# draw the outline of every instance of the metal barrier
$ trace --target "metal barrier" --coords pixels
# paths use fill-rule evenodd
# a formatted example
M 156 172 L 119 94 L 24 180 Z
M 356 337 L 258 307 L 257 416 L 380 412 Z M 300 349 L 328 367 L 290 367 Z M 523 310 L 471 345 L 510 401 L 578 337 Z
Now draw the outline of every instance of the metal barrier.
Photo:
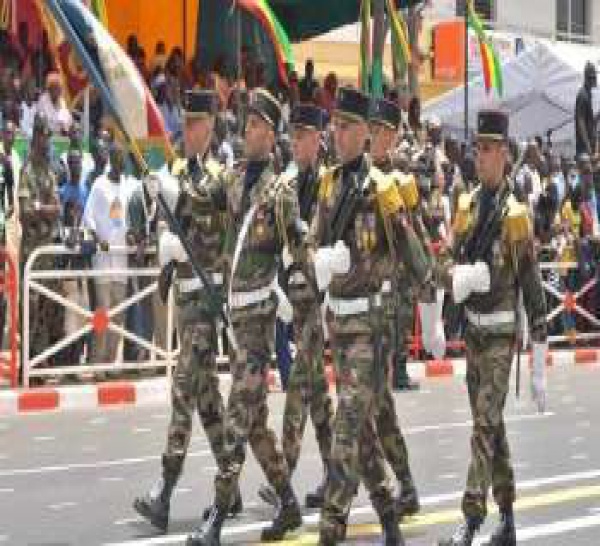
M 177 351 L 173 350 L 172 344 L 174 328 L 173 319 L 173 298 L 170 294 L 167 306 L 166 335 L 166 347 L 160 347 L 154 341 L 148 341 L 112 321 L 112 319 L 146 297 L 157 292 L 157 279 L 160 271 L 157 267 L 115 269 L 110 271 L 89 269 L 77 270 L 46 270 L 34 269 L 35 262 L 42 256 L 79 256 L 80 254 L 61 245 L 39 247 L 32 253 L 24 267 L 23 284 L 23 327 L 22 336 L 23 382 L 27 388 L 32 377 L 54 376 L 95 372 L 133 370 L 165 367 L 169 376 Z M 120 335 L 122 340 L 126 339 L 149 351 L 150 360 L 143 362 L 131 362 L 80 364 L 71 363 L 47 368 L 37 368 L 47 359 L 91 332 L 102 333 L 109 330 Z M 112 309 L 99 308 L 93 311 L 86 308 L 79 303 L 70 301 L 57 291 L 43 285 L 41 281 L 47 280 L 85 279 L 105 277 L 109 273 L 113 277 L 138 278 L 150 278 L 154 281 L 142 290 L 131 295 Z M 30 291 L 35 291 L 86 320 L 86 324 L 45 349 L 39 354 L 32 358 L 30 354 Z M 132 254 L 137 249 L 126 247 L 111 247 L 110 253 Z
M 4 353 L 0 356 L 0 377 L 8 377 L 11 388 L 16 388 L 18 383 L 18 344 L 17 340 L 18 330 L 18 308 L 17 285 L 17 269 L 13 259 L 4 247 L 0 247 L 0 291 L 4 296 L 4 305 L 8 304 L 8 313 L 3 310 L 8 320 L 9 350 L 7 359 Z M 3 322 L 1 327 L 4 328 L 7 324 Z M 2 340 L 4 332 L 1 332 L 2 336 Z

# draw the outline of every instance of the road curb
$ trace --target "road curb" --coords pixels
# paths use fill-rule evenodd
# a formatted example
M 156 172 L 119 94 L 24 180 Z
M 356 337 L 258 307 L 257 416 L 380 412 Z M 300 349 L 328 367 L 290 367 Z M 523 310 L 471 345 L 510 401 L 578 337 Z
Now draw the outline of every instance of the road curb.
M 12 390 L 0 391 L 0 417 L 40 412 L 127 407 L 138 405 L 146 405 L 169 402 L 170 387 L 166 377 L 160 377 L 135 381 L 118 381 L 95 384 L 34 388 L 27 390 Z M 462 378 L 466 375 L 466 362 L 464 358 L 434 360 L 408 363 L 407 368 L 409 376 L 417 380 L 429 379 Z M 592 349 L 579 349 L 574 351 L 556 351 L 549 353 L 547 363 L 548 367 L 600 365 L 600 350 Z M 267 381 L 270 392 L 281 392 L 281 380 L 277 370 L 269 370 Z M 332 366 L 328 365 L 325 370 L 331 392 L 335 393 L 335 372 Z M 230 373 L 222 373 L 220 377 L 221 388 L 228 391 L 231 380 Z M 527 361 L 532 365 L 531 354 Z

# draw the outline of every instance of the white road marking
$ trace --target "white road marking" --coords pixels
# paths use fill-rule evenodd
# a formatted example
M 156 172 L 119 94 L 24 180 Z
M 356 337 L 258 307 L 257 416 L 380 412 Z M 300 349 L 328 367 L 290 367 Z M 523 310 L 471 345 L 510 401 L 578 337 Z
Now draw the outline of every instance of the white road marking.
M 163 413 L 159 414 L 154 414 L 150 417 L 153 419 L 158 420 L 163 420 L 167 418 L 168 416 L 167 414 Z
M 113 524 L 118 526 L 127 525 L 134 523 L 144 522 L 144 519 L 140 517 L 137 518 L 127 518 L 115 521 Z
M 448 438 L 440 438 L 437 443 L 441 446 L 445 446 L 450 444 L 455 440 Z
M 180 488 L 176 488 L 174 492 L 174 495 L 181 495 L 190 493 L 192 490 L 191 488 L 183 487 L 178 487 Z
M 77 505 L 77 503 L 76 502 L 68 501 L 64 501 L 66 502 L 57 503 L 49 505 L 49 509 L 56 511 L 63 510 L 61 509 L 72 507 Z
M 566 533 L 592 527 L 600 526 L 600 515 L 592 515 L 583 517 L 558 521 L 546 524 L 543 524 L 517 529 L 517 542 L 520 543 L 539 538 L 565 534 Z M 475 543 L 477 546 L 489 541 L 489 536 L 479 538 Z
M 576 428 L 590 428 L 591 424 L 592 423 L 588 420 L 584 420 L 576 422 Z
M 445 474 L 442 474 L 437 477 L 440 479 L 446 480 L 450 479 L 454 479 L 458 478 L 458 474 L 454 473 L 449 473 Z
M 593 514 L 600 514 L 600 506 L 596 507 L 593 507 L 589 509 L 589 512 Z
M 57 437 L 53 436 L 36 436 L 32 439 L 37 442 L 42 442 L 55 441 Z
M 137 427 L 133 429 L 133 433 L 135 434 L 139 434 L 152 432 L 152 429 L 149 428 Z
M 218 471 L 218 467 L 215 465 L 211 465 L 203 467 L 202 472 L 204 473 L 208 473 L 212 474 Z
M 91 425 L 103 425 L 107 423 L 108 421 L 107 417 L 103 416 L 99 417 L 96 417 L 89 420 L 88 423 Z
M 124 478 L 116 476 L 106 476 L 100 478 L 100 481 L 105 482 L 120 482 L 124 481 Z
M 547 486 L 579 481 L 592 480 L 600 477 L 600 468 L 588 471 L 527 480 L 516 484 L 519 490 L 532 489 Z M 121 542 L 105 543 L 105 546 L 149 546 L 167 544 L 180 544 L 185 541 L 187 534 L 162 536 L 144 539 L 137 539 Z M 271 524 L 271 520 L 236 526 L 224 527 L 222 535 L 227 536 L 243 535 L 247 533 L 259 531 L 266 526 Z M 432 506 L 462 499 L 463 490 L 450 493 L 441 494 L 420 498 L 422 506 Z M 361 516 L 374 514 L 371 504 L 351 509 L 351 516 Z M 320 512 L 303 516 L 304 525 L 313 525 L 319 522 Z M 600 519 L 600 515 L 590 516 Z M 522 529 L 517 532 L 523 533 L 526 529 Z
M 586 408 L 581 406 L 578 406 L 574 409 L 574 413 L 578 414 L 582 414 L 587 412 L 587 410 Z
M 13 488 L 0 488 L 0 494 L 3 494 L 14 493 L 15 489 Z
M 573 437 L 570 439 L 570 443 L 574 445 L 580 443 L 585 440 L 585 438 L 581 436 L 575 436 L 577 437 Z
M 129 458 L 100 461 L 85 463 L 73 463 L 61 465 L 48 466 L 33 468 L 24 468 L 18 469 L 0 470 L 0 477 L 46 474 L 76 470 L 82 470 L 106 468 L 122 466 L 136 465 L 142 463 L 160 460 L 162 455 L 152 455 L 143 457 Z M 197 452 L 192 452 L 188 453 L 187 457 L 202 457 L 212 455 L 210 449 Z
M 588 460 L 589 458 L 589 456 L 587 454 L 583 453 L 578 453 L 580 454 L 575 454 L 571 456 L 571 459 L 574 460 Z

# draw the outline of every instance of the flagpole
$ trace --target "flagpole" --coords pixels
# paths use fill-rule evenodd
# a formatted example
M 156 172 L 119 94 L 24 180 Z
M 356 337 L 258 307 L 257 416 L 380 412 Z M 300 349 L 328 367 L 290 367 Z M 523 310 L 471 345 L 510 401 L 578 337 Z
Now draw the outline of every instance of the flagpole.
M 465 143 L 468 143 L 469 133 L 469 91 L 468 87 L 469 81 L 469 43 L 468 20 L 468 0 L 465 2 L 464 31 L 464 135 Z

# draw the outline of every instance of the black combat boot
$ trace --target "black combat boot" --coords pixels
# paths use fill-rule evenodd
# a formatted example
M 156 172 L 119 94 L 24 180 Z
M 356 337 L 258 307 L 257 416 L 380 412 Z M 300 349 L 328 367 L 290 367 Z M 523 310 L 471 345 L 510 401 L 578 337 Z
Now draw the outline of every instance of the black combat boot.
M 187 537 L 186 546 L 220 546 L 220 536 L 223 523 L 227 516 L 227 511 L 226 511 L 215 504 L 210 510 L 208 516 L 200 526 L 199 528 L 195 530 Z
M 385 546 L 404 546 L 405 544 L 398 522 L 398 513 L 394 506 L 394 509 L 386 511 L 385 513 L 380 516 L 380 520 L 382 528 L 382 537 L 383 539 L 382 544 Z
M 287 532 L 299 528 L 302 524 L 302 517 L 299 505 L 291 485 L 288 483 L 283 488 L 279 496 L 280 500 L 278 508 L 274 519 L 270 527 L 263 529 L 261 536 L 262 542 L 273 542 L 282 540 Z
M 278 506 L 279 500 L 274 488 L 268 484 L 264 484 L 259 487 L 258 494 L 260 499 L 267 504 L 276 508 Z
M 241 493 L 239 485 L 233 498 L 227 517 L 231 517 L 232 518 L 238 516 L 243 510 L 243 503 Z M 204 521 L 207 520 L 211 513 L 212 507 L 209 507 L 204 510 L 202 518 Z
M 409 485 L 401 485 L 401 491 L 396 500 L 396 505 L 399 521 L 402 521 L 404 517 L 412 516 L 418 513 L 420 509 L 420 505 L 417 490 L 412 483 Z
M 489 541 L 485 544 L 488 546 L 516 546 L 517 543 L 516 538 L 516 532 L 513 512 L 512 507 L 501 511 L 501 519 L 499 524 L 491 536 Z
M 324 479 L 323 482 L 313 491 L 306 494 L 305 500 L 305 504 L 306 508 L 311 509 L 320 509 L 323 505 L 325 494 L 326 481 Z
M 170 507 L 170 500 L 181 471 L 181 463 L 178 459 L 174 461 L 163 456 L 162 462 L 163 466 L 163 476 L 152 489 L 149 493 L 135 499 L 133 507 L 140 515 L 154 526 L 163 532 L 167 532 Z
M 467 520 L 458 526 L 451 538 L 438 541 L 438 546 L 471 546 L 473 542 L 475 534 L 480 526 L 481 522 L 475 519 L 468 518 Z

